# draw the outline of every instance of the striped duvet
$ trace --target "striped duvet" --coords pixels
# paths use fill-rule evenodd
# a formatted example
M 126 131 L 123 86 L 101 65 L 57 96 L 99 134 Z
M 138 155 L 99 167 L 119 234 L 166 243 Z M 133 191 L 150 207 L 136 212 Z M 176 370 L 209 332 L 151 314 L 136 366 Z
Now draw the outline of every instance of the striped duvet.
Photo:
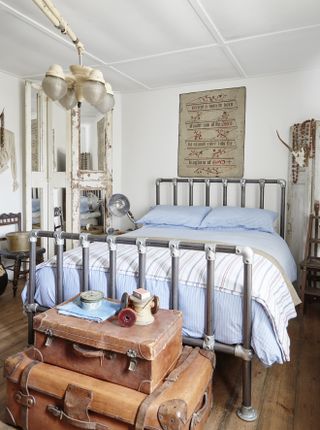
M 268 365 L 277 362 L 281 363 L 290 359 L 289 351 L 290 341 L 287 332 L 288 321 L 296 315 L 294 304 L 288 288 L 288 282 L 282 272 L 281 268 L 265 255 L 255 253 L 253 264 L 253 297 L 252 346 L 262 362 Z M 242 304 L 241 299 L 243 284 L 243 266 L 242 257 L 232 254 L 218 254 L 216 258 L 214 316 L 214 327 L 216 340 L 227 344 L 242 343 Z M 195 251 L 180 251 L 179 286 L 178 290 L 179 306 L 184 316 L 184 334 L 195 337 L 202 337 L 204 330 L 205 288 L 206 282 L 206 260 L 203 252 Z M 165 308 L 169 307 L 169 287 L 171 276 L 171 260 L 169 250 L 149 247 L 147 251 L 146 276 L 146 285 L 149 290 L 160 297 L 161 306 Z M 117 297 L 120 298 L 123 292 L 130 292 L 137 286 L 138 260 L 136 246 L 118 245 L 117 252 Z M 90 259 L 89 288 L 107 292 L 109 257 L 107 245 L 102 243 L 92 243 L 90 247 Z M 36 301 L 47 306 L 54 306 L 54 277 L 55 257 L 36 267 Z M 65 288 L 65 300 L 78 292 L 81 279 L 82 248 L 77 248 L 64 254 L 64 268 L 63 281 Z

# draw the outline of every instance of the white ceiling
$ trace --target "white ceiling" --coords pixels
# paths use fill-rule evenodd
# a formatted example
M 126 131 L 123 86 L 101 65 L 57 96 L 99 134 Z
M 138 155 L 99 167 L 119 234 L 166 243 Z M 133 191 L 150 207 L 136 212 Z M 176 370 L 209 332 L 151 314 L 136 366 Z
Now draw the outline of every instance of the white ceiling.
M 320 0 L 123 0 L 52 0 L 55 5 L 86 48 L 84 63 L 101 69 L 115 91 L 123 92 L 152 89 L 210 80 L 260 76 L 306 69 L 320 68 Z M 60 34 L 31 0 L 0 0 L 0 70 L 25 79 L 41 79 L 50 64 L 60 63 L 64 69 L 78 61 L 76 50 L 68 38 Z

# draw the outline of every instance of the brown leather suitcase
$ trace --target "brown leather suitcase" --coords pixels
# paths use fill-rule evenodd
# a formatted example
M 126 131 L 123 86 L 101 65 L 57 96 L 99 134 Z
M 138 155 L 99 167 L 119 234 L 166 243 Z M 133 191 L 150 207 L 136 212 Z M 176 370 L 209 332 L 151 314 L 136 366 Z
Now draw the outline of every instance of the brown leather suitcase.
M 78 318 L 59 314 L 57 310 L 53 308 L 34 317 L 35 340 L 34 344 L 42 357 L 41 361 L 131 388 L 148 394 L 152 392 L 174 366 L 182 351 L 182 315 L 180 311 L 164 310 L 160 309 L 154 316 L 155 320 L 152 324 L 145 326 L 120 327 L 116 318 L 99 323 Z
M 149 395 L 118 385 L 34 360 L 31 356 L 32 351 L 17 354 L 7 359 L 4 366 L 4 371 L 7 382 L 7 396 L 6 419 L 8 424 L 21 427 L 25 430 L 71 430 L 75 428 L 103 430 L 117 430 L 126 429 L 201 430 L 210 412 L 212 404 L 212 376 L 214 364 L 214 354 L 187 347 L 185 347 L 176 367 L 153 393 Z

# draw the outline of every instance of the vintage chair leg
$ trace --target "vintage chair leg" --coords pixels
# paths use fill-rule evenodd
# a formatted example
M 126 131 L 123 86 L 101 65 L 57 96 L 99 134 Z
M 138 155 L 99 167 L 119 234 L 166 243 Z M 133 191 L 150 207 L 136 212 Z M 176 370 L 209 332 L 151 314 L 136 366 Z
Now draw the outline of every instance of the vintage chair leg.
M 18 284 L 19 276 L 20 274 L 21 262 L 20 258 L 17 258 L 15 261 L 14 266 L 13 283 L 13 296 L 16 297 L 17 288 Z

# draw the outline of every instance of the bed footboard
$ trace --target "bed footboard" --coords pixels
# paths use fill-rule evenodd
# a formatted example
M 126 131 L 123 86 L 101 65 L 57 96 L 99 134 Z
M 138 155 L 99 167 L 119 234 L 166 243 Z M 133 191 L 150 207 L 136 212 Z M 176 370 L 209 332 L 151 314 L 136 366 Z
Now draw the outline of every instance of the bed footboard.
M 205 332 L 202 339 L 188 337 L 184 337 L 184 343 L 194 346 L 199 346 L 205 349 L 219 351 L 237 356 L 242 359 L 242 404 L 237 413 L 240 418 L 247 421 L 252 421 L 256 419 L 257 415 L 251 403 L 251 362 L 253 355 L 251 347 L 251 322 L 252 318 L 251 305 L 252 275 L 253 252 L 251 248 L 227 245 L 170 240 L 142 238 L 137 239 L 132 237 L 66 233 L 62 232 L 39 231 L 33 230 L 30 235 L 30 275 L 27 294 L 27 303 L 25 307 L 28 317 L 28 343 L 33 344 L 33 316 L 36 312 L 45 310 L 35 302 L 36 268 L 36 243 L 38 237 L 52 238 L 55 242 L 57 255 L 55 293 L 56 305 L 64 301 L 63 275 L 63 249 L 65 240 L 78 240 L 82 248 L 82 276 L 81 291 L 89 290 L 89 243 L 94 242 L 107 242 L 109 250 L 109 268 L 108 297 L 116 299 L 117 248 L 117 244 L 136 246 L 139 260 L 138 283 L 140 288 L 145 288 L 147 247 L 169 248 L 171 259 L 170 308 L 179 309 L 178 287 L 179 281 L 179 259 L 181 250 L 191 250 L 202 251 L 206 260 L 206 293 L 204 314 L 205 318 Z M 214 290 L 215 280 L 215 265 L 216 253 L 236 254 L 242 256 L 243 266 L 243 323 L 242 327 L 243 343 L 238 345 L 228 345 L 215 341 L 213 319 Z

